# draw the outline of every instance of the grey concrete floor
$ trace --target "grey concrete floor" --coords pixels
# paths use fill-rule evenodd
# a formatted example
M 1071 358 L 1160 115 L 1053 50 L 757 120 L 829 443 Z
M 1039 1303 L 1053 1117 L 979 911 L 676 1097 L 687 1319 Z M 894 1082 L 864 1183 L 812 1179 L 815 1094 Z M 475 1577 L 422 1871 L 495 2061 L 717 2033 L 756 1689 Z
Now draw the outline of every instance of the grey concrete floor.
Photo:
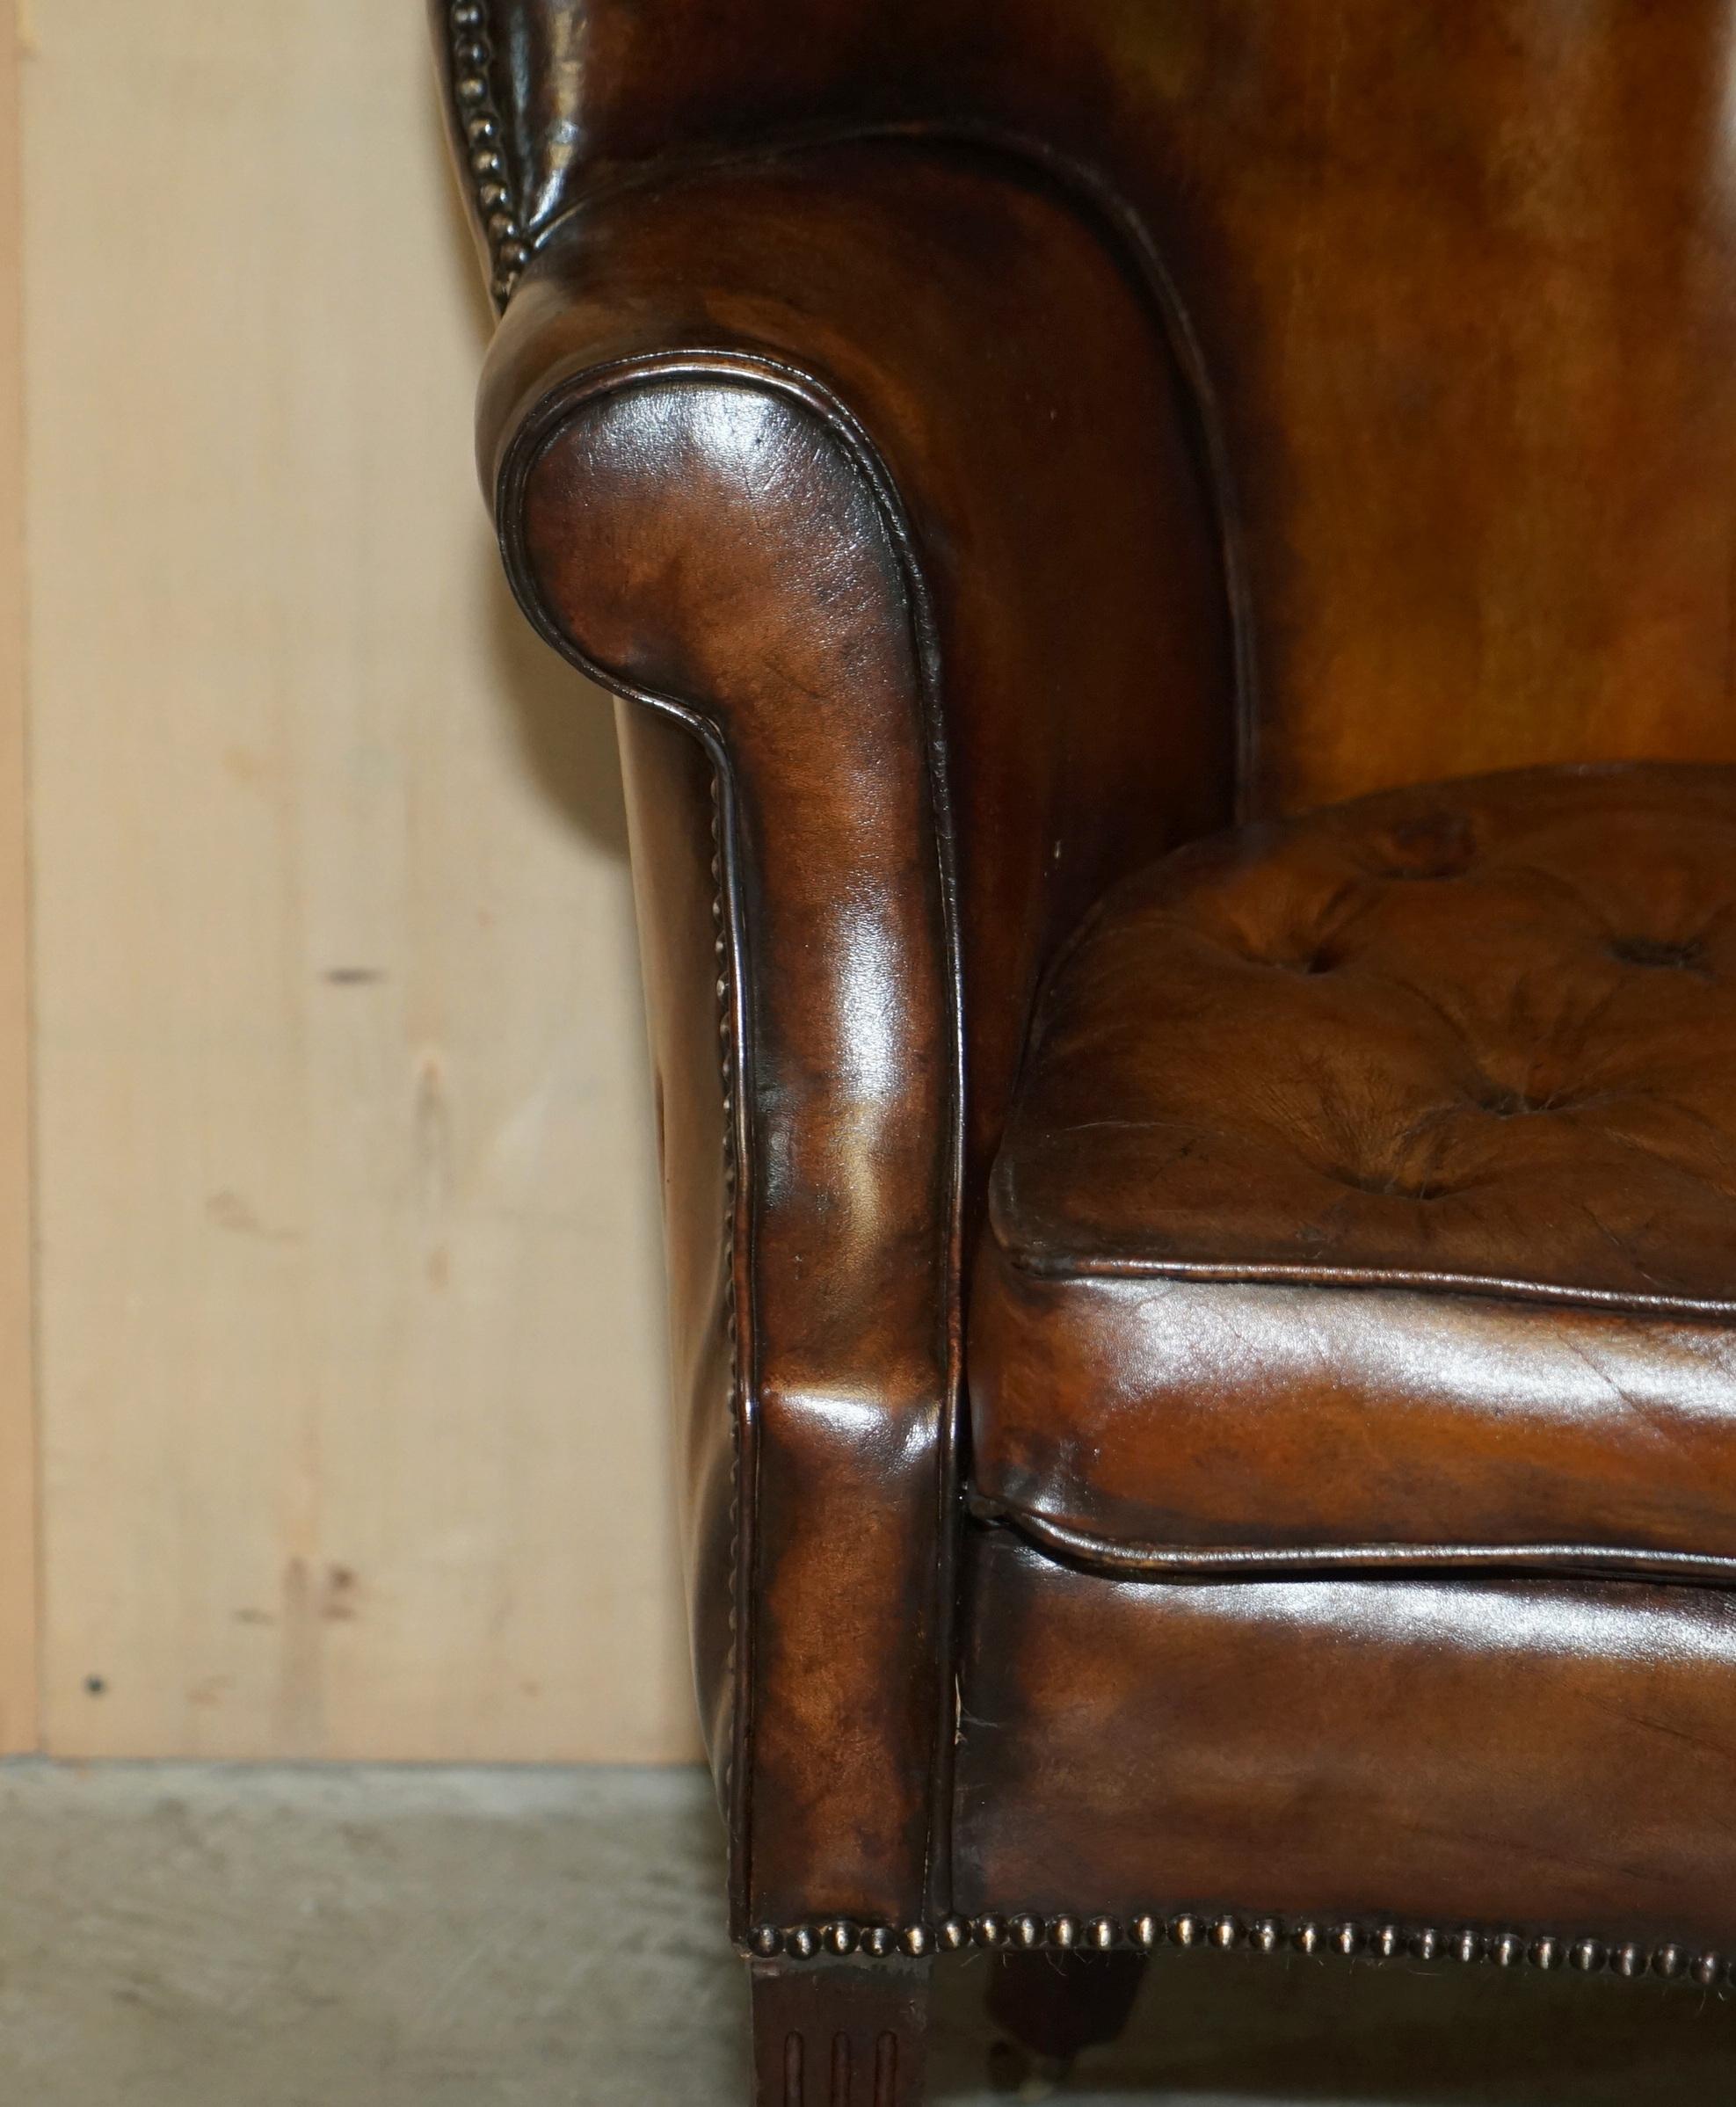
M 0 2107 L 740 2107 L 745 2097 L 743 1989 L 721 1929 L 719 1838 L 705 1783 L 691 1773 L 48 1766 L 0 1765 Z M 1736 2004 L 1666 1986 L 1238 1956 L 1159 1956 L 1125 2042 L 1086 2058 L 1055 2101 L 1222 2107 L 1333 2103 L 1339 2106 L 1707 2107 L 1736 2100 Z M 977 2107 L 1018 2086 L 980 2015 L 984 1961 L 946 1972 L 935 2048 L 936 2107 Z

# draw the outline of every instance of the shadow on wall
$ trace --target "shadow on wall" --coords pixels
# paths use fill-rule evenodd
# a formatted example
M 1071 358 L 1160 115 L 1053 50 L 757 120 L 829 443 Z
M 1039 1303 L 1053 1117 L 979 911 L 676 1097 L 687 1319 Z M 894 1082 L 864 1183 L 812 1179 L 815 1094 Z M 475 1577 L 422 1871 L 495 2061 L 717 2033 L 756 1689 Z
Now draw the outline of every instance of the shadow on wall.
M 498 560 L 491 564 L 489 585 L 490 652 L 497 677 L 490 687 L 512 716 L 523 754 L 538 790 L 592 844 L 625 862 L 628 841 L 612 698 L 573 669 L 536 636 L 518 609 Z M 496 325 L 456 180 L 449 177 L 447 185 L 447 267 L 461 279 L 475 320 L 478 371 Z M 433 97 L 428 98 L 427 121 L 436 135 L 434 149 L 442 165 L 447 159 L 442 120 Z M 485 516 L 486 504 L 478 486 L 478 513 Z
M 490 597 L 492 657 L 498 672 L 498 694 L 515 716 L 519 742 L 539 789 L 589 841 L 624 861 L 628 854 L 628 839 L 612 697 L 566 663 L 529 628 L 497 563 Z

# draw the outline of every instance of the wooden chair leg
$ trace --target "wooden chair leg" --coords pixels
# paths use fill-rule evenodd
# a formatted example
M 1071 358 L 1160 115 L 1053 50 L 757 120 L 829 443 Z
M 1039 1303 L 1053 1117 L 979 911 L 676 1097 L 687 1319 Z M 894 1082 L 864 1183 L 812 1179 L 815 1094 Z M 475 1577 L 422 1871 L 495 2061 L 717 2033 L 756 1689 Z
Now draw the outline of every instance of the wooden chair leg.
M 890 1958 L 867 1962 L 750 1961 L 756 2107 L 923 2107 L 926 2038 L 932 1963 Z
M 985 1999 L 991 2021 L 1003 2032 L 1050 2065 L 1064 2066 L 1086 2047 L 1115 2041 L 1124 2029 L 1144 1979 L 1148 1957 L 1142 1952 L 1123 1951 L 1107 1953 L 1004 1952 L 997 1954 Z

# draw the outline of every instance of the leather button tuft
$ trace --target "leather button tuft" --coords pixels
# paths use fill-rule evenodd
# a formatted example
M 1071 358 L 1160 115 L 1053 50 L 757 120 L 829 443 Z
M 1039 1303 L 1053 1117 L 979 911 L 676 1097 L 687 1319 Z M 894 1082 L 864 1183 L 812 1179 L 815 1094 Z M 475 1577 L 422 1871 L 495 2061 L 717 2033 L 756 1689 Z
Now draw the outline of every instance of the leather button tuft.
M 1493 1089 L 1477 1101 L 1478 1108 L 1492 1116 L 1506 1119 L 1522 1116 L 1552 1109 L 1550 1105 L 1536 1103 L 1517 1092 Z
M 1645 969 L 1669 970 L 1707 974 L 1703 947 L 1696 939 L 1676 942 L 1642 937 L 1616 939 L 1609 946 L 1611 955 L 1623 963 Z
M 1388 860 L 1378 873 L 1388 879 L 1408 882 L 1442 881 L 1461 877 L 1468 871 L 1475 849 L 1474 835 L 1469 820 L 1463 815 L 1434 810 L 1393 827 L 1387 836 Z
M 1327 1175 L 1346 1187 L 1378 1197 L 1394 1198 L 1417 1202 L 1429 1202 L 1444 1196 L 1451 1189 L 1444 1183 L 1433 1179 L 1413 1181 L 1386 1174 L 1359 1173 L 1341 1168 L 1329 1169 Z
M 1231 832 L 1169 855 L 1104 901 L 1048 987 L 996 1179 L 996 1234 L 1006 1247 L 1058 1268 L 1274 1267 L 1307 1278 L 1362 1272 L 1514 1283 L 1613 1296 L 1732 1303 L 1736 1251 L 1736 769 L 1634 767 L 1539 771 L 1402 791 Z M 1456 883 L 1393 883 L 1398 872 Z

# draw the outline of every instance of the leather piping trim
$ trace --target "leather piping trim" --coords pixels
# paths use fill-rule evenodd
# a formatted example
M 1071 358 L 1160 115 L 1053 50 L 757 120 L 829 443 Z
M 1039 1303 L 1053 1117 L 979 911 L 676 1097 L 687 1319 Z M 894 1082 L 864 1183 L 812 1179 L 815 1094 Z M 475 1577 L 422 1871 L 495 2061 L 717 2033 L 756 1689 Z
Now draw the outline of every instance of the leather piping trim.
M 953 1656 L 959 1508 L 957 1457 L 962 1377 L 963 1008 L 954 844 L 941 711 L 938 635 L 911 532 L 890 476 L 859 420 L 812 376 L 769 359 L 728 350 L 689 349 L 577 369 L 556 380 L 521 421 L 501 456 L 497 481 L 496 516 L 508 579 L 522 611 L 541 636 L 599 687 L 676 719 L 700 738 L 712 761 L 718 797 L 721 895 L 726 907 L 730 1021 L 736 1079 L 730 1144 L 737 1169 L 732 1210 L 738 1503 L 732 1562 L 737 1613 L 731 1633 L 735 1699 L 727 1795 L 732 1849 L 730 1885 L 732 1922 L 745 1924 L 750 1895 L 752 1653 L 758 1461 L 757 1329 L 752 1297 L 755 1200 L 750 1121 L 753 1052 L 745 1012 L 746 948 L 732 764 L 727 744 L 702 712 L 679 698 L 634 685 L 592 658 L 542 608 L 528 565 L 522 534 L 524 483 L 567 417 L 580 405 L 614 393 L 682 378 L 761 389 L 793 401 L 825 424 L 866 483 L 897 556 L 912 628 L 936 847 L 952 1055 L 948 1089 L 944 1368 L 936 1493 L 940 1525 L 935 1600 L 937 1675 L 927 1856 L 923 1884 L 932 1910 L 949 1904 L 949 1835 L 955 1700 Z
M 1258 804 L 1260 674 L 1243 514 L 1222 409 L 1193 318 L 1144 218 L 1119 190 L 1092 168 L 1029 134 L 985 123 L 913 120 L 855 127 L 824 125 L 789 127 L 733 150 L 665 154 L 653 162 L 599 178 L 527 236 L 534 256 L 571 221 L 597 201 L 680 177 L 776 159 L 814 149 L 883 141 L 964 149 L 1042 174 L 1072 205 L 1106 224 L 1159 323 L 1186 390 L 1217 529 L 1231 647 L 1236 731 L 1235 817 L 1246 821 Z
M 1514 1276 L 1396 1268 L 1323 1267 L 1282 1261 L 1150 1261 L 1136 1259 L 1042 1260 L 1005 1250 L 1003 1255 L 1023 1274 L 1042 1280 L 1164 1280 L 1332 1288 L 1375 1292 L 1397 1290 L 1479 1296 L 1496 1299 L 1583 1307 L 1628 1313 L 1730 1321 L 1736 1319 L 1736 1299 L 1612 1290 L 1529 1280 Z
M 754 1929 L 742 1946 L 750 1959 L 920 1958 L 972 1947 L 994 1951 L 1151 1951 L 1161 1946 L 1275 1956 L 1288 1950 L 1307 1957 L 1492 1964 L 1507 1969 L 1523 1964 L 1547 1973 L 1566 1966 L 1589 1975 L 1607 1972 L 1627 1980 L 1650 1975 L 1707 1988 L 1736 1982 L 1736 1958 L 1692 1941 L 1623 1941 L 1584 1935 L 1425 1926 L 1187 1909 L 1172 1914 L 1142 1913 L 1122 1922 L 1111 1915 L 1064 1913 L 1049 1917 L 1021 1911 L 946 1917 L 932 1924 L 861 1926 L 842 1920 Z
M 1361 1573 L 1416 1573 L 1445 1568 L 1510 1573 L 1562 1573 L 1607 1579 L 1623 1577 L 1722 1587 L 1736 1586 L 1736 1557 L 1637 1548 L 1552 1543 L 1499 1545 L 1451 1543 L 1288 1546 L 1129 1546 L 973 1493 L 966 1504 L 974 1520 L 1011 1528 L 1039 1546 L 1077 1564 L 1125 1576 L 1202 1581 L 1246 1580 Z
M 499 113 L 490 78 L 494 50 L 486 0 L 447 0 L 447 16 L 455 135 L 460 143 L 470 199 L 488 253 L 491 294 L 498 309 L 504 309 L 532 252 L 513 203 L 512 177 L 506 160 Z

